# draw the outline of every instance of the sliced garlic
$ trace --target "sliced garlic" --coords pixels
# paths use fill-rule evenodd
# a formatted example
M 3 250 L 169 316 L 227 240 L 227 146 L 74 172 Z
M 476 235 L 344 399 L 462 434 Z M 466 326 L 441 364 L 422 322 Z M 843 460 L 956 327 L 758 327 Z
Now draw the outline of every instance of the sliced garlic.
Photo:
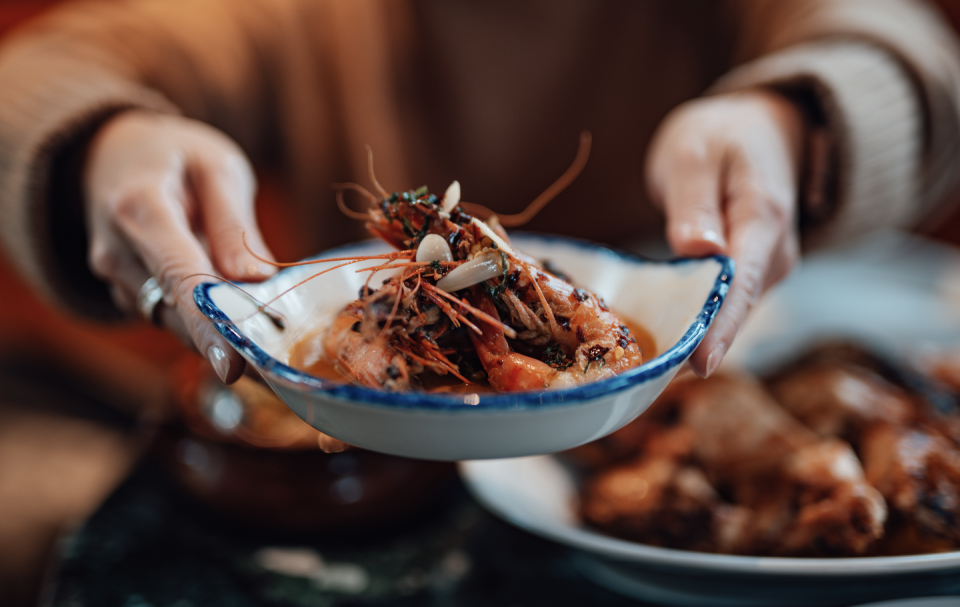
M 416 261 L 421 262 L 444 261 L 452 261 L 453 257 L 449 246 L 443 237 L 436 234 L 428 234 L 422 240 L 417 248 Z
M 512 257 L 516 257 L 515 253 L 507 242 L 500 237 L 489 225 L 473 216 L 471 219 L 472 223 L 478 227 L 482 233 L 496 243 L 497 247 Z
M 456 267 L 436 283 L 437 288 L 451 293 L 502 275 L 502 258 L 500 252 L 493 250 L 484 252 Z
M 446 190 L 441 203 L 441 212 L 449 213 L 460 203 L 461 189 L 458 181 L 454 180 Z

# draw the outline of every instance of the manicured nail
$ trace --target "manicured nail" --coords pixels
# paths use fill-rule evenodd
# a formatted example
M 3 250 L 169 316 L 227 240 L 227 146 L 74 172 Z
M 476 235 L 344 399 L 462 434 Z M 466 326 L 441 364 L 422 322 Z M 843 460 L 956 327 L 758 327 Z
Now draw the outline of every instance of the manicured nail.
M 700 238 L 705 241 L 710 242 L 716 245 L 721 248 L 726 248 L 726 243 L 723 237 L 717 232 L 713 230 L 706 230 L 701 233 Z
M 707 359 L 705 378 L 712 376 L 719 366 L 726 351 L 726 347 L 725 344 L 721 343 L 713 347 Z
M 265 263 L 256 264 L 252 263 L 247 265 L 246 270 L 246 274 L 251 277 L 264 276 L 271 276 L 275 274 L 277 270 L 276 267 Z
M 207 351 L 207 357 L 212 367 L 221 381 L 225 383 L 230 369 L 230 363 L 223 349 L 218 346 L 210 346 Z

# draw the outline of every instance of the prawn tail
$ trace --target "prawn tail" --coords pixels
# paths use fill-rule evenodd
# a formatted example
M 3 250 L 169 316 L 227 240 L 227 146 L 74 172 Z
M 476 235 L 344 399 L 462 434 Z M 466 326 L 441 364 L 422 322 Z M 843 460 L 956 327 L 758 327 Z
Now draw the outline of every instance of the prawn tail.
M 487 374 L 489 383 L 498 391 L 517 391 L 542 389 L 549 386 L 557 377 L 557 370 L 537 359 L 512 351 L 507 340 L 495 305 L 489 297 L 481 295 L 477 307 L 487 316 L 496 321 L 495 325 L 481 318 L 482 332 L 479 336 L 470 332 L 470 337 L 478 357 Z M 480 292 L 474 288 L 474 295 Z

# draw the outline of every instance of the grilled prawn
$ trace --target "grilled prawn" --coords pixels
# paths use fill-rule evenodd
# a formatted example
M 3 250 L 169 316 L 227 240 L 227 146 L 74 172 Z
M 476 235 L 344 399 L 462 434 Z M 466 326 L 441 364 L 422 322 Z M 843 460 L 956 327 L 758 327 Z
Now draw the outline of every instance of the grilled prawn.
M 409 192 L 388 194 L 370 173 L 379 197 L 355 185 L 347 186 L 365 195 L 371 204 L 367 213 L 346 212 L 365 219 L 368 230 L 398 250 L 380 257 L 384 262 L 367 271 L 393 269 L 398 272 L 375 291 L 369 284 L 361 290 L 360 297 L 341 312 L 323 339 L 327 358 L 355 383 L 375 388 L 401 391 L 415 386 L 422 373 L 451 374 L 470 384 L 485 378 L 496 391 L 531 390 L 569 386 L 618 374 L 642 363 L 642 354 L 635 338 L 596 294 L 577 288 L 535 260 L 514 249 L 496 216 L 481 220 L 460 203 L 460 185 L 455 181 L 441 198 L 431 194 L 424 188 Z

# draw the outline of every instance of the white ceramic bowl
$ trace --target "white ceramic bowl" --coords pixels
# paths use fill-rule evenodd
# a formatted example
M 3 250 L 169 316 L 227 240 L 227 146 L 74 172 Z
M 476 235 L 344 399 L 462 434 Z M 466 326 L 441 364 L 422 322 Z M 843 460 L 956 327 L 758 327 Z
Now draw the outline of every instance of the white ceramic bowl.
M 356 295 L 368 276 L 355 269 L 373 262 L 343 267 L 307 282 L 272 304 L 287 320 L 286 329 L 280 330 L 262 314 L 254 314 L 256 307 L 249 298 L 227 284 L 200 284 L 193 295 L 200 309 L 296 414 L 322 432 L 354 445 L 389 454 L 433 460 L 487 459 L 550 453 L 570 448 L 610 434 L 642 413 L 663 390 L 702 339 L 722 303 L 732 277 L 733 262 L 725 257 L 653 262 L 574 239 L 518 234 L 512 236 L 515 246 L 538 259 L 549 261 L 569 275 L 574 282 L 599 294 L 615 312 L 651 331 L 660 355 L 633 370 L 611 379 L 564 390 L 482 395 L 472 394 L 392 393 L 318 379 L 287 365 L 287 353 L 295 340 L 327 322 Z M 319 270 L 321 266 L 300 266 L 284 270 L 264 283 L 241 286 L 258 300 L 266 301 Z M 378 241 L 368 241 L 324 253 L 319 258 L 361 256 L 386 251 L 388 246 Z

